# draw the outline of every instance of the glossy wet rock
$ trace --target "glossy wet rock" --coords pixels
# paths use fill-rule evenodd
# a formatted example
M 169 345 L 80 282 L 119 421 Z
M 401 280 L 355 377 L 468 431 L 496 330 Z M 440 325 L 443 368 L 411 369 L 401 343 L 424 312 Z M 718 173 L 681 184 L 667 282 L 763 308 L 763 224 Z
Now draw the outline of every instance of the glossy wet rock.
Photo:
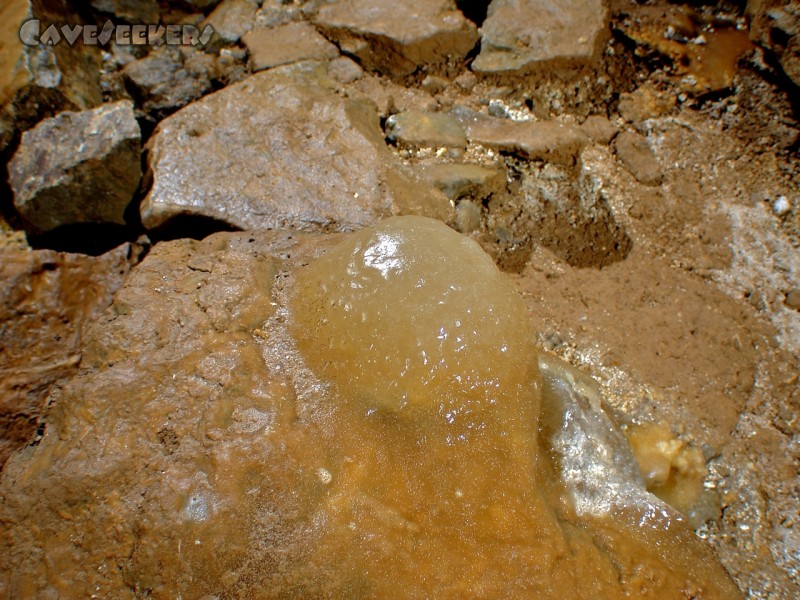
M 344 99 L 336 93 L 336 82 L 325 75 L 323 67 L 309 62 L 292 67 L 283 67 L 256 74 L 246 80 L 200 100 L 161 122 L 149 144 L 148 162 L 152 186 L 140 209 L 145 227 L 156 228 L 179 216 L 207 216 L 242 229 L 268 229 L 282 227 L 305 230 L 343 230 L 366 225 L 381 217 L 399 213 L 424 214 L 446 218 L 450 209 L 445 198 L 430 186 L 420 182 L 391 156 L 385 143 L 373 105 L 360 100 Z

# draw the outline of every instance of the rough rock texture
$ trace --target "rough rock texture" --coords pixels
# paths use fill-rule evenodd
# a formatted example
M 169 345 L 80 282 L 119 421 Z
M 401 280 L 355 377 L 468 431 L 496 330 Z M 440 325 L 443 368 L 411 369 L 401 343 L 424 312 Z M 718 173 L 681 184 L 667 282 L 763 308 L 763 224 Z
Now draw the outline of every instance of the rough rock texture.
M 445 67 L 448 63 L 461 61 L 477 42 L 477 33 L 474 25 L 456 10 L 452 0 L 410 0 L 400 3 L 393 3 L 382 0 L 340 0 L 322 6 L 315 21 L 325 35 L 338 44 L 344 53 L 355 56 L 365 68 L 396 76 L 407 75 L 424 66 L 430 69 Z
M 85 325 L 106 309 L 130 268 L 134 256 L 132 246 L 127 244 L 99 257 L 0 246 L 0 469 L 12 452 L 32 440 L 43 413 L 47 396 L 54 386 L 65 381 L 77 372 L 80 360 L 81 342 Z
M 131 200 L 141 178 L 141 133 L 130 101 L 121 101 L 80 112 L 62 112 L 56 117 L 45 120 L 24 134 L 19 148 L 9 164 L 10 183 L 14 193 L 14 206 L 35 231 L 46 231 L 68 224 L 95 222 L 124 223 L 124 212 Z
M 129 23 L 136 24 L 144 24 L 157 23 L 159 20 L 159 5 L 157 0 L 92 0 L 91 5 L 94 9 L 102 12 L 112 14 Z
M 526 121 L 518 122 L 507 119 L 489 117 L 462 107 L 458 107 L 452 111 L 464 127 L 470 141 L 505 152 L 517 154 L 526 158 L 572 163 L 580 151 L 588 142 L 588 138 L 578 127 L 553 121 Z
M 339 56 L 338 49 L 326 39 L 308 22 L 295 22 L 272 28 L 256 28 L 245 34 L 242 41 L 248 50 L 251 68 L 255 72 L 281 65 L 307 60 L 329 60 Z
M 591 115 L 582 123 L 581 128 L 586 135 L 593 141 L 597 143 L 606 144 L 610 143 L 617 133 L 617 128 L 606 117 L 599 115 Z
M 662 173 L 658 162 L 645 137 L 631 131 L 624 131 L 615 139 L 614 148 L 617 155 L 625 166 L 640 182 L 650 185 L 656 185 L 662 181 Z
M 234 44 L 244 35 L 254 27 L 256 13 L 259 4 L 254 0 L 223 0 L 202 23 L 201 29 L 207 25 L 211 25 L 215 32 L 210 43 L 211 47 L 217 47 Z
M 53 46 L 38 45 L 30 47 L 23 44 L 20 38 L 20 25 L 32 18 L 45 22 L 55 22 L 73 25 L 81 22 L 64 0 L 44 1 L 8 0 L 0 4 L 0 32 L 3 42 L 0 48 L 0 153 L 4 152 L 17 133 L 30 127 L 44 116 L 48 116 L 57 108 L 86 109 L 101 103 L 98 69 L 100 61 L 98 47 L 70 46 L 64 42 Z
M 211 78 L 214 73 L 213 59 L 210 55 L 187 48 L 163 47 L 152 50 L 147 57 L 131 62 L 125 66 L 122 72 L 126 88 L 136 102 L 138 108 L 152 120 L 159 120 L 200 97 L 211 89 Z
M 407 112 L 393 115 L 386 121 L 387 138 L 401 146 L 422 147 L 458 147 L 465 148 L 467 144 L 467 137 L 458 119 L 448 113 L 432 113 Z
M 439 189 L 450 199 L 454 201 L 468 195 L 474 199 L 481 200 L 502 188 L 505 182 L 505 178 L 502 171 L 495 169 L 489 169 L 475 164 L 435 164 L 423 166 L 420 170 L 422 177 L 434 184 Z
M 755 42 L 770 50 L 777 58 L 783 70 L 796 86 L 800 86 L 800 3 L 796 0 L 748 0 L 746 11 L 751 21 L 750 30 L 750 38 Z
M 603 0 L 566 0 L 558 2 L 549 2 L 545 0 L 493 0 L 489 6 L 487 18 L 481 27 L 481 51 L 472 64 L 473 70 L 481 72 L 498 72 L 523 71 L 556 65 L 590 62 L 598 57 L 602 46 L 608 37 L 608 12 Z
M 150 229 L 182 215 L 210 217 L 243 229 L 267 229 L 279 227 L 312 230 L 348 229 L 362 226 L 379 217 L 400 213 L 422 213 L 447 218 L 449 207 L 445 198 L 423 184 L 393 159 L 386 146 L 373 105 L 359 100 L 344 100 L 335 94 L 334 83 L 319 66 L 304 63 L 294 67 L 282 67 L 259 73 L 187 107 L 161 123 L 149 145 L 148 160 L 153 186 L 141 207 L 142 221 Z

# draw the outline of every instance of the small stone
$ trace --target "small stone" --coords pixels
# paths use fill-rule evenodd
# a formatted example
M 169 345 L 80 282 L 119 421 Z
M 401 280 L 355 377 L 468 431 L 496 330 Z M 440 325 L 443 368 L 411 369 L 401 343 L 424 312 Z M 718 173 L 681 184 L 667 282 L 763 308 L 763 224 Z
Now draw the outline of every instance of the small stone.
M 434 75 L 428 75 L 422 80 L 421 86 L 424 90 L 432 94 L 437 94 L 443 91 L 447 88 L 448 84 L 447 80 Z
M 470 141 L 504 152 L 514 153 L 525 158 L 564 163 L 573 163 L 579 153 L 590 139 L 578 127 L 553 121 L 527 121 L 521 122 L 486 116 L 462 107 L 455 107 L 452 112 L 459 120 L 464 127 Z
M 472 69 L 479 72 L 501 72 L 529 70 L 534 67 L 566 62 L 588 63 L 597 59 L 609 34 L 607 5 L 603 0 L 564 0 L 560 2 L 550 2 L 546 0 L 492 0 L 488 10 L 488 15 L 481 28 L 481 51 L 472 64 Z
M 355 56 L 365 68 L 395 76 L 405 76 L 424 66 L 431 70 L 441 67 L 454 60 L 462 60 L 477 42 L 477 29 L 455 6 L 454 0 L 406 0 L 400 3 L 381 0 L 343 0 L 323 5 L 315 19 L 315 23 L 327 37 L 337 43 L 343 52 Z
M 463 128 L 455 117 L 447 113 L 434 113 L 406 112 L 390 116 L 386 123 L 388 139 L 401 145 L 415 147 L 460 147 L 465 148 L 467 144 L 467 139 Z
M 243 41 L 250 54 L 250 64 L 254 72 L 285 64 L 307 60 L 327 60 L 335 58 L 339 55 L 338 49 L 326 39 L 308 22 L 293 22 L 273 28 L 256 28 L 244 35 Z
M 343 84 L 351 83 L 361 78 L 364 73 L 363 69 L 355 62 L 350 58 L 343 56 L 339 56 L 331 61 L 328 66 L 328 74 L 337 81 Z
M 62 112 L 57 117 L 44 120 L 33 129 L 24 133 L 20 146 L 9 164 L 10 183 L 14 193 L 14 206 L 35 232 L 48 231 L 65 224 L 103 222 L 125 224 L 124 213 L 138 186 L 141 176 L 141 133 L 130 101 L 124 100 L 91 110 L 79 112 Z
M 781 217 L 785 216 L 791 210 L 792 206 L 789 200 L 784 196 L 778 196 L 772 204 L 772 209 L 775 215 Z
M 501 190 L 505 182 L 505 178 L 503 172 L 495 169 L 491 169 L 472 164 L 435 164 L 424 166 L 420 168 L 421 177 L 434 185 L 444 193 L 449 199 L 454 201 L 467 196 L 480 200 L 484 199 L 493 193 Z
M 786 306 L 794 310 L 800 310 L 800 289 L 793 289 L 786 293 L 785 300 Z
M 481 220 L 481 209 L 479 205 L 470 200 L 463 200 L 456 205 L 456 220 L 455 222 L 456 230 L 462 233 L 467 234 L 477 230 L 480 226 Z
M 465 72 L 456 77 L 455 82 L 458 86 L 466 91 L 470 91 L 474 88 L 477 83 L 477 78 L 474 73 L 469 72 Z
M 145 58 L 131 62 L 121 71 L 129 93 L 135 98 L 140 109 L 153 120 L 158 121 L 180 108 L 199 98 L 212 88 L 211 78 L 215 70 L 214 59 L 211 55 L 188 48 L 181 49 L 169 46 L 163 46 L 154 50 Z
M 254 27 L 258 3 L 254 0 L 223 0 L 203 22 L 200 27 L 201 31 L 207 25 L 213 26 L 214 32 L 210 46 L 217 47 L 234 44 L 243 36 Z
M 599 115 L 590 115 L 581 126 L 584 133 L 593 141 L 597 143 L 606 145 L 610 143 L 613 138 L 617 133 L 617 129 L 606 117 Z
M 639 134 L 629 131 L 624 131 L 617 136 L 614 147 L 618 157 L 626 168 L 639 181 L 647 185 L 658 185 L 662 179 L 662 173 L 657 160 L 646 139 Z

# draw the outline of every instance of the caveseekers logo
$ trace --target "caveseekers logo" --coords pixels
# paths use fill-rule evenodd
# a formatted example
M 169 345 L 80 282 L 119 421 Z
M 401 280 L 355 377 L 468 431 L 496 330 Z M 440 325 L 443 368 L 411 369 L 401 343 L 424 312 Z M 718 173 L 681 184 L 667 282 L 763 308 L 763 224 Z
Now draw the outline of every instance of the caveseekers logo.
M 211 25 L 207 25 L 201 30 L 192 25 L 128 25 L 122 24 L 116 25 L 109 20 L 101 27 L 94 25 L 83 25 L 51 24 L 43 29 L 42 23 L 36 18 L 25 22 L 20 29 L 19 36 L 22 43 L 28 46 L 53 46 L 63 43 L 73 45 L 80 42 L 86 45 L 106 45 L 113 39 L 117 45 L 149 45 L 154 46 L 165 45 L 206 46 L 213 36 L 214 30 Z

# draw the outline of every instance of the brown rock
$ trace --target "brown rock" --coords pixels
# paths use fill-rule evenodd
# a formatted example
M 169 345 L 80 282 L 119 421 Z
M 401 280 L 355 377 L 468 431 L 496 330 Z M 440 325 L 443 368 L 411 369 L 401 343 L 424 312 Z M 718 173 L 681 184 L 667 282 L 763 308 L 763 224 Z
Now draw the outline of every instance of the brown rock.
M 47 396 L 56 384 L 64 382 L 77 372 L 81 354 L 82 339 L 86 323 L 100 314 L 110 303 L 113 295 L 121 285 L 131 265 L 131 246 L 127 244 L 99 257 L 60 253 L 48 250 L 34 251 L 3 245 L 0 250 L 0 469 L 13 451 L 32 440 L 45 406 Z
M 556 64 L 587 63 L 597 58 L 609 34 L 608 19 L 608 10 L 603 0 L 568 0 L 554 3 L 543 0 L 492 0 L 488 10 L 487 18 L 481 27 L 481 51 L 472 64 L 472 70 L 483 72 L 524 71 Z
M 243 229 L 266 229 L 287 227 L 304 230 L 356 228 L 387 214 L 421 213 L 446 219 L 450 210 L 447 200 L 432 188 L 422 184 L 394 159 L 385 144 L 374 105 L 360 100 L 343 99 L 335 93 L 335 82 L 324 74 L 324 67 L 301 62 L 296 66 L 280 67 L 254 75 L 244 81 L 202 99 L 161 122 L 149 144 L 148 163 L 153 185 L 141 208 L 142 221 L 147 228 L 158 228 L 177 216 L 188 215 L 210 217 Z
M 351 58 L 340 56 L 331 61 L 328 66 L 328 74 L 337 81 L 343 84 L 351 83 L 361 78 L 364 73 L 363 69 L 355 62 Z
M 214 32 L 211 43 L 211 47 L 217 47 L 234 44 L 244 35 L 254 27 L 258 3 L 254 0 L 223 0 L 203 22 L 200 29 L 208 25 L 213 26 Z
M 796 86 L 800 86 L 800 13 L 796 0 L 748 0 L 746 10 L 750 23 L 750 39 L 771 51 L 777 58 L 783 70 Z
M 800 289 L 793 289 L 786 293 L 785 298 L 785 302 L 786 306 L 792 309 L 796 310 L 800 310 Z
M 144 24 L 157 23 L 159 20 L 159 6 L 157 0 L 92 0 L 91 5 L 94 9 L 102 12 L 112 14 L 129 23 L 136 24 Z
M 676 99 L 674 93 L 664 93 L 648 85 L 640 86 L 633 93 L 621 93 L 618 109 L 620 114 L 626 121 L 638 123 L 648 119 L 659 117 L 671 111 L 676 106 Z
M 449 199 L 454 201 L 465 197 L 469 197 L 480 201 L 493 193 L 501 190 L 505 183 L 505 177 L 502 171 L 495 169 L 489 169 L 475 164 L 433 164 L 420 167 L 421 176 L 442 191 Z
M 250 64 L 254 72 L 277 66 L 305 60 L 323 60 L 336 58 L 339 54 L 338 49 L 328 41 L 310 24 L 306 22 L 295 22 L 273 28 L 257 28 L 250 31 L 243 37 L 243 41 L 250 54 Z
M 383 0 L 342 0 L 323 5 L 314 21 L 327 36 L 338 44 L 344 53 L 356 56 L 365 68 L 396 76 L 408 75 L 424 65 L 430 70 L 443 66 L 452 61 L 461 61 L 477 42 L 477 33 L 474 25 L 457 10 L 452 0 L 410 0 L 400 3 Z
M 619 158 L 627 169 L 641 182 L 648 185 L 658 185 L 662 179 L 662 172 L 657 160 L 646 139 L 637 133 L 629 131 L 624 131 L 618 135 L 615 141 L 614 148 Z
M 599 115 L 590 115 L 581 126 L 582 131 L 594 142 L 602 144 L 609 144 L 613 138 L 617 133 L 617 129 L 606 117 Z
M 453 115 L 446 113 L 435 113 L 405 112 L 390 116 L 387 120 L 386 125 L 388 139 L 403 146 L 420 147 L 457 147 L 466 148 L 467 140 L 464 130 L 457 119 Z
M 20 146 L 9 164 L 10 183 L 14 193 L 14 206 L 36 232 L 52 230 L 62 225 L 88 222 L 125 224 L 124 213 L 138 186 L 141 175 L 141 135 L 130 101 L 120 101 L 80 113 L 62 112 L 57 117 L 45 120 L 23 135 Z
M 588 137 L 576 126 L 563 124 L 553 121 L 516 121 L 486 116 L 462 107 L 456 107 L 453 111 L 464 127 L 470 141 L 505 152 L 514 153 L 526 158 L 569 163 L 573 162 L 582 148 L 588 143 Z

